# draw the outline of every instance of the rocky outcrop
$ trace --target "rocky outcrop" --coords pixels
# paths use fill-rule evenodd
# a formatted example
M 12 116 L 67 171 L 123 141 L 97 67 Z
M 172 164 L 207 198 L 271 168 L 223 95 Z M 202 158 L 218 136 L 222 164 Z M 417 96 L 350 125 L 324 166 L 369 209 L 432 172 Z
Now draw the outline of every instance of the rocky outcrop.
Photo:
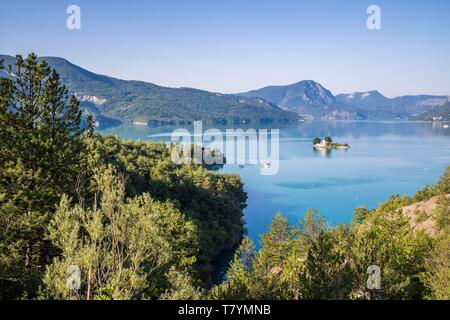
M 427 235 L 434 236 L 436 233 L 436 221 L 434 211 L 438 207 L 439 203 L 439 196 L 425 201 L 418 202 L 402 208 L 402 212 L 408 217 L 412 230 L 420 230 L 424 231 Z M 447 194 L 445 198 L 450 199 L 450 194 Z

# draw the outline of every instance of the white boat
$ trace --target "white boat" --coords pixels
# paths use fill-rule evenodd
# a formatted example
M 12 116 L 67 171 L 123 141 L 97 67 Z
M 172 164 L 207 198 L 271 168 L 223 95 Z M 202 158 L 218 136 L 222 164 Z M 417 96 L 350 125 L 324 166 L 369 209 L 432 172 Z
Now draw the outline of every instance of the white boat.
M 268 162 L 265 162 L 263 166 L 265 169 L 269 169 L 271 165 L 270 161 L 266 161 Z

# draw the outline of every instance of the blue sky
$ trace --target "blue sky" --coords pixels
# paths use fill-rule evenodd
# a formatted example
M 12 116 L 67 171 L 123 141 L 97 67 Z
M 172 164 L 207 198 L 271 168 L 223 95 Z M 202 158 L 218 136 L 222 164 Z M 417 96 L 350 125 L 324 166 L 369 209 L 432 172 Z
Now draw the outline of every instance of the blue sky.
M 10 54 L 35 52 L 39 55 L 61 56 L 91 71 L 121 78 L 143 80 L 162 85 L 175 87 L 186 86 L 227 93 L 245 91 L 268 85 L 293 83 L 305 79 L 316 80 L 335 93 L 362 91 L 377 89 L 389 97 L 407 94 L 450 94 L 450 0 L 413 1 L 397 0 L 393 1 L 363 0 L 220 0 L 135 0 L 117 1 L 95 0 L 39 0 L 35 1 L 3 0 L 0 4 L 0 53 Z M 381 7 L 382 30 L 371 31 L 366 28 L 366 9 L 371 3 Z M 67 30 L 66 25 L 66 9 L 71 3 L 81 7 L 81 30 Z

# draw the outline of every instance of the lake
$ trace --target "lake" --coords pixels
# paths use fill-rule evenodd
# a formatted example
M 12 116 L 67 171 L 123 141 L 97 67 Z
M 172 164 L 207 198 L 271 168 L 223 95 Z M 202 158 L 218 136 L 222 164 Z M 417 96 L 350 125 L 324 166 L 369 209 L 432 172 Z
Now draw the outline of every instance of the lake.
M 277 212 L 283 212 L 293 223 L 303 216 L 307 210 L 313 208 L 317 209 L 331 225 L 349 222 L 353 215 L 354 208 L 362 206 L 373 208 L 393 194 L 411 195 L 426 185 L 435 183 L 450 163 L 450 129 L 444 127 L 442 123 L 345 121 L 310 121 L 276 128 L 280 129 L 280 165 L 278 174 L 269 176 L 260 175 L 260 165 L 239 166 L 235 165 L 225 165 L 221 172 L 239 174 L 245 184 L 245 189 L 248 194 L 248 206 L 245 210 L 245 219 L 249 237 L 258 242 L 260 234 L 266 231 L 266 227 Z M 98 130 L 103 134 L 115 134 L 125 139 L 160 141 L 170 141 L 171 127 L 161 127 L 155 128 L 124 125 L 116 127 Z M 319 152 L 313 149 L 312 138 L 331 136 L 335 142 L 350 143 L 350 150 L 332 150 L 328 152 Z M 249 127 L 235 126 L 244 129 Z M 225 131 L 224 127 L 217 128 Z M 192 128 L 186 127 L 192 132 Z

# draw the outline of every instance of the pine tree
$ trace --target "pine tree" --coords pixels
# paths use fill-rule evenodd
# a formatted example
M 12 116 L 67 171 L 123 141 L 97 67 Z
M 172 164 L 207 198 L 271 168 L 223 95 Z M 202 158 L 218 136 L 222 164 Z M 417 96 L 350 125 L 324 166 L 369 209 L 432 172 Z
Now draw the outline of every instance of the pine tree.
M 337 242 L 332 230 L 328 230 L 319 235 L 310 245 L 304 267 L 300 273 L 298 281 L 302 284 L 300 296 L 304 299 L 347 299 L 351 289 L 350 274 L 350 268 L 343 253 L 338 249 Z
M 289 225 L 288 219 L 279 212 L 272 220 L 271 224 L 269 227 L 269 231 L 261 236 L 262 242 L 262 249 L 261 251 L 262 259 L 267 267 L 267 272 L 269 272 L 276 267 L 283 267 L 286 258 L 289 254 L 293 244 L 292 240 L 295 235 L 293 227 Z
M 18 55 L 15 66 L 9 66 L 7 70 L 0 68 L 9 74 L 9 78 L 0 78 L 0 205 L 2 217 L 0 229 L 4 231 L 0 237 L 0 266 L 2 273 L 0 296 L 10 298 L 24 295 L 33 297 L 39 284 L 44 267 L 55 253 L 49 241 L 44 239 L 44 232 L 53 211 L 62 193 L 70 193 L 74 188 L 77 175 L 81 169 L 83 153 L 83 139 L 92 132 L 92 122 L 88 121 L 87 126 L 83 126 L 78 102 L 75 97 L 69 97 L 67 89 L 61 84 L 59 75 L 43 61 L 39 62 L 35 54 L 31 54 L 25 59 Z
M 255 256 L 255 249 L 252 240 L 248 238 L 244 238 L 236 252 L 227 272 L 226 281 L 213 289 L 212 294 L 213 298 L 221 300 L 222 299 L 249 299 L 253 298 L 252 286 L 253 276 L 252 272 L 253 270 L 253 264 Z
M 37 211 L 43 212 L 53 209 L 61 194 L 74 188 L 68 181 L 74 181 L 80 169 L 83 147 L 82 138 L 92 130 L 91 126 L 82 126 L 81 119 L 81 113 L 78 100 L 73 96 L 69 98 L 67 89 L 61 84 L 59 75 L 50 69 L 44 61 L 38 62 L 36 55 L 31 54 L 25 59 L 18 55 L 15 67 L 9 66 L 9 73 L 13 75 L 13 80 L 7 79 L 1 79 L 0 94 L 0 143 L 2 147 L 0 151 L 0 161 L 3 169 L 0 173 L 0 192 L 2 196 L 2 201 L 12 201 L 28 212 Z

